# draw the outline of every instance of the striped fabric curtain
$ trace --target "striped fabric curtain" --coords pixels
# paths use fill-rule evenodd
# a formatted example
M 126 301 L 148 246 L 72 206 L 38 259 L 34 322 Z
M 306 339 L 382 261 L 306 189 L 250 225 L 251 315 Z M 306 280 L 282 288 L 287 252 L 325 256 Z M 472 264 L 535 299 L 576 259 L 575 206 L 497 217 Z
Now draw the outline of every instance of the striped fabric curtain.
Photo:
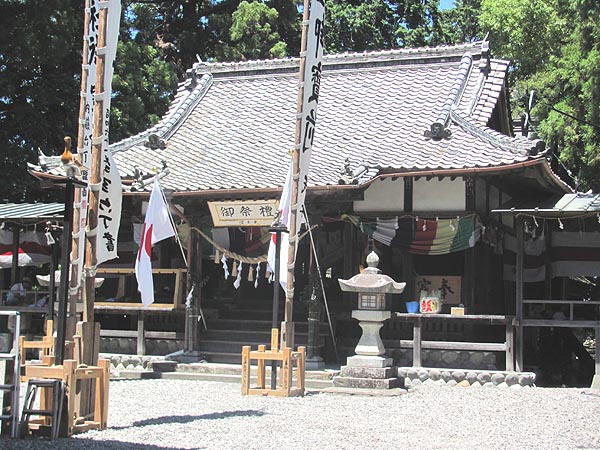
M 440 255 L 464 250 L 474 246 L 481 238 L 483 227 L 477 215 L 472 215 L 449 219 L 426 219 L 411 217 L 369 220 L 355 216 L 345 215 L 340 219 L 349 221 L 361 229 L 361 231 L 384 245 L 403 248 L 414 254 L 431 255 Z
M 477 215 L 472 215 L 453 219 L 439 219 L 435 220 L 407 218 L 398 219 L 399 227 L 390 245 L 397 247 L 401 247 L 414 254 L 429 255 L 441 255 L 461 251 L 474 246 L 480 240 L 482 227 Z

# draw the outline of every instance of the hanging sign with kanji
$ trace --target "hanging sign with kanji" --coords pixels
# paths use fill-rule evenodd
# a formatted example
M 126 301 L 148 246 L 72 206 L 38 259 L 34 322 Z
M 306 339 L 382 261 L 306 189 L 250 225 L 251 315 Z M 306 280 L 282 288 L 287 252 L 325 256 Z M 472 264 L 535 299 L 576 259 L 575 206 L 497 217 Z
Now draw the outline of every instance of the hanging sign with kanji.
M 267 200 L 223 201 L 208 202 L 209 209 L 213 220 L 214 227 L 239 226 L 270 226 L 274 221 L 278 206 L 278 200 Z

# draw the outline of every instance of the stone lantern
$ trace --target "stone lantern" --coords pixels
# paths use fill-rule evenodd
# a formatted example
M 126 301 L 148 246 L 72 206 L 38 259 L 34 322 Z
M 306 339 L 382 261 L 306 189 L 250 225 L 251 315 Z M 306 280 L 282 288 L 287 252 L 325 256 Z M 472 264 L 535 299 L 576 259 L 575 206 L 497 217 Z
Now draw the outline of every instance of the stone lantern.
M 349 387 L 389 388 L 397 386 L 396 379 L 392 369 L 392 358 L 385 358 L 385 349 L 379 333 L 384 321 L 391 317 L 391 311 L 386 308 L 386 294 L 402 294 L 406 284 L 396 282 L 390 277 L 381 273 L 377 267 L 379 259 L 375 252 L 371 252 L 366 258 L 367 266 L 363 273 L 356 275 L 348 280 L 337 279 L 343 292 L 358 292 L 358 309 L 352 311 L 352 317 L 358 320 L 362 331 L 362 335 L 355 349 L 356 355 L 348 358 L 346 366 L 341 369 L 341 376 L 334 380 L 334 385 Z

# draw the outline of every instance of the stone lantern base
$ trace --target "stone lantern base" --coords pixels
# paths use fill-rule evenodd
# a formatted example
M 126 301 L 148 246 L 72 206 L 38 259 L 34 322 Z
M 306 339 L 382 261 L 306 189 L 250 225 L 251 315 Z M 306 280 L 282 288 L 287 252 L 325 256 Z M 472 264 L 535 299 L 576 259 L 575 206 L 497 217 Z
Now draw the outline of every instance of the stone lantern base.
M 334 387 L 377 389 L 390 389 L 403 387 L 403 379 L 397 378 L 397 368 L 392 365 L 392 358 L 388 358 L 379 356 L 373 356 L 355 355 L 347 359 L 347 366 L 342 366 L 339 376 L 334 377 L 333 382 Z

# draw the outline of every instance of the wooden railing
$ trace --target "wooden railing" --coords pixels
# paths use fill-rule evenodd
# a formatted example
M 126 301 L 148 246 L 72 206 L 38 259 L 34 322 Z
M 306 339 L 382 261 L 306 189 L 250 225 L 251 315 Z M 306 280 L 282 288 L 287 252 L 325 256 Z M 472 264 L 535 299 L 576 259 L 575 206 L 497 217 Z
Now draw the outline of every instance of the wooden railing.
M 137 330 L 118 330 L 102 329 L 100 333 L 100 337 L 125 338 L 132 338 L 136 339 L 136 351 L 137 355 L 146 355 L 146 338 L 168 340 L 185 338 L 183 334 L 175 331 L 147 331 L 145 320 L 150 315 L 161 315 L 177 313 L 183 314 L 183 310 L 168 306 L 153 304 L 146 308 L 141 305 L 122 303 L 109 303 L 107 304 L 96 304 L 94 308 L 96 314 L 126 315 L 130 315 L 136 318 L 137 326 Z
M 409 322 L 413 323 L 413 340 L 396 340 L 400 348 L 413 348 L 413 367 L 421 367 L 422 349 L 452 350 L 483 351 L 505 352 L 506 371 L 513 371 L 515 366 L 514 353 L 514 317 L 498 315 L 472 315 L 422 314 L 393 313 L 391 320 Z M 422 331 L 423 323 L 429 321 L 455 321 L 459 323 L 465 323 L 470 322 L 480 324 L 505 326 L 506 342 L 473 342 L 451 341 L 422 341 Z
M 568 305 L 569 311 L 569 316 L 562 320 L 549 318 L 537 318 L 527 317 L 527 311 L 524 315 L 523 322 L 524 326 L 548 327 L 552 327 L 589 328 L 596 328 L 600 327 L 600 313 L 596 313 L 596 320 L 582 319 L 576 319 L 574 311 L 575 307 L 579 308 L 595 306 L 600 309 L 600 301 L 565 300 L 551 300 L 529 299 L 524 299 L 522 304 L 536 304 L 544 306 L 555 306 Z

